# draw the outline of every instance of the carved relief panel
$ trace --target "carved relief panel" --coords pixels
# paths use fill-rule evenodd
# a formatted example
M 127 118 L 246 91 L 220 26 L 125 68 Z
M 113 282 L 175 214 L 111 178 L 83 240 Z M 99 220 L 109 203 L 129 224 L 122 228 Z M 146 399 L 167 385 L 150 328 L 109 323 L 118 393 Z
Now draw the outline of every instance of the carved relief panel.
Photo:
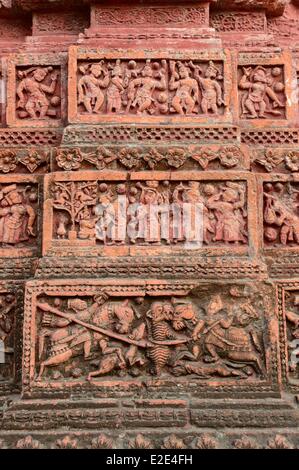
M 184 57 L 170 54 L 168 57 L 157 52 L 145 55 L 141 52 L 130 53 L 126 51 L 113 54 L 103 50 L 97 52 L 81 50 L 73 47 L 70 51 L 69 76 L 69 117 L 71 122 L 87 122 L 91 123 L 113 121 L 117 120 L 136 121 L 148 120 L 160 122 L 170 118 L 174 120 L 182 119 L 203 120 L 204 116 L 213 116 L 218 120 L 226 120 L 230 117 L 229 102 L 229 91 L 230 85 L 227 53 L 213 54 L 201 51 Z
M 66 94 L 65 81 L 66 83 L 65 68 L 66 57 L 62 54 L 48 54 L 43 56 L 25 55 L 27 56 L 16 55 L 11 59 L 8 60 L 7 105 L 7 122 L 9 126 L 27 126 L 48 127 L 61 125 L 65 115 Z
M 260 199 L 260 209 L 261 221 L 263 221 L 263 245 L 268 254 L 280 252 L 286 254 L 287 250 L 296 251 L 299 245 L 298 226 L 298 190 L 297 175 L 293 174 L 291 179 L 284 175 L 268 177 L 259 177 L 259 187 L 263 195 Z
M 268 125 L 275 120 L 275 125 L 285 125 L 286 118 L 291 122 L 295 122 L 297 114 L 296 105 L 292 99 L 294 89 L 292 63 L 291 57 L 285 52 L 278 54 L 266 52 L 264 54 L 256 53 L 238 53 L 238 60 L 237 82 L 238 92 L 238 104 L 240 124 L 244 124 L 254 126 Z
M 13 178 L 9 176 L 0 176 L 0 257 L 19 257 L 38 256 L 40 244 L 41 239 L 39 206 L 40 194 L 39 196 L 40 181 L 40 177 L 30 176 L 14 175 Z
M 238 173 L 230 173 L 229 177 L 219 173 L 199 173 L 179 172 L 172 174 L 165 172 L 156 172 L 149 176 L 149 172 L 131 172 L 129 182 L 127 173 L 114 171 L 94 172 L 73 173 L 71 179 L 66 172 L 46 177 L 45 196 L 44 253 L 66 256 L 68 250 L 76 250 L 77 255 L 89 247 L 93 253 L 114 255 L 137 254 L 141 251 L 154 254 L 176 252 L 184 252 L 187 248 L 186 243 L 193 243 L 193 249 L 209 248 L 219 253 L 225 252 L 246 253 L 250 244 L 253 249 L 255 242 L 255 210 L 249 201 L 254 201 L 254 184 L 251 178 L 242 178 Z
M 0 395 L 6 393 L 14 387 L 15 382 L 20 380 L 21 362 L 21 347 L 22 337 L 20 333 L 22 320 L 21 319 L 21 315 L 23 296 L 21 287 L 13 283 L 1 282 L 0 285 Z
M 295 279 L 291 281 L 285 280 L 278 284 L 277 290 L 278 306 L 278 314 L 280 326 L 280 347 L 282 374 L 282 379 L 285 386 L 298 393 L 299 379 L 299 363 L 298 359 L 299 353 L 299 332 L 298 328 L 299 324 L 299 312 L 298 308 L 299 296 L 299 285 L 298 280 Z
M 96 147 L 65 147 L 57 148 L 55 153 L 54 166 L 55 170 L 62 170 L 71 171 L 90 169 L 94 169 L 101 170 L 105 169 L 130 170 L 169 170 L 176 171 L 177 169 L 206 171 L 204 170 L 241 170 L 250 168 L 250 155 L 247 147 L 233 144 L 229 145 L 186 145 L 185 142 L 181 145 L 158 145 L 154 146 L 144 145 L 99 145 Z
M 247 384 L 254 388 L 269 381 L 269 375 L 275 366 L 276 345 L 274 335 L 274 319 L 271 290 L 264 285 L 245 284 L 197 285 L 192 282 L 142 281 L 90 281 L 86 283 L 81 280 L 68 283 L 61 281 L 33 282 L 27 283 L 24 335 L 24 390 L 28 393 L 46 390 L 58 391 L 82 387 L 89 389 L 96 387 L 139 388 L 145 384 L 150 385 L 155 378 L 159 377 L 161 390 L 166 382 L 172 386 L 182 383 L 187 390 L 191 382 L 213 387 L 219 384 L 236 387 L 236 379 L 241 387 Z M 34 345 L 30 352 L 25 348 L 28 344 Z

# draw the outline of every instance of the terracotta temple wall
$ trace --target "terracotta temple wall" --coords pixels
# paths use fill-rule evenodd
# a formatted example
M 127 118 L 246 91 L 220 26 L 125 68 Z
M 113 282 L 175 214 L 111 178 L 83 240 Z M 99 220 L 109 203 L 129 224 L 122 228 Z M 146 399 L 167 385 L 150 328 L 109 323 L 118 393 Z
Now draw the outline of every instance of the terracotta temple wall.
M 1 0 L 0 5 L 0 375 L 0 447 L 119 448 L 285 448 L 298 446 L 299 346 L 299 2 L 286 0 L 113 2 L 77 1 Z M 202 244 L 194 246 L 188 238 L 185 220 L 181 217 L 184 203 L 202 205 Z M 149 232 L 150 205 L 177 208 L 179 213 L 155 214 L 157 233 Z M 125 217 L 117 213 L 114 229 L 109 231 L 109 222 L 119 200 L 123 200 Z

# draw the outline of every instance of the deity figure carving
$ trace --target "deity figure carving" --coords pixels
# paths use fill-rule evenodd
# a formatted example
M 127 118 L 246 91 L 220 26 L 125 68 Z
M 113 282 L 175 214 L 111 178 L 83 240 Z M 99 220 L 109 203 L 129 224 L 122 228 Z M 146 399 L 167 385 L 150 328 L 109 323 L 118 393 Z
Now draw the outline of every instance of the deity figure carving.
M 14 295 L 8 293 L 6 294 L 1 294 L 0 297 L 0 355 L 1 359 L 0 366 L 0 386 L 2 381 L 10 380 L 13 378 L 14 360 L 14 340 L 15 312 L 16 300 Z
M 36 379 L 43 380 L 47 376 L 67 378 L 79 374 L 86 380 L 93 383 L 95 379 L 108 375 L 114 377 L 155 375 L 191 375 L 198 378 L 221 377 L 235 377 L 245 380 L 253 376 L 263 376 L 265 372 L 263 360 L 263 341 L 254 323 L 261 321 L 256 309 L 254 296 L 243 291 L 236 301 L 234 292 L 231 288 L 231 293 L 210 295 L 208 301 L 199 304 L 197 297 L 162 297 L 154 300 L 146 297 L 135 297 L 111 298 L 103 289 L 91 297 L 41 297 L 38 301 L 38 354 L 40 365 Z
M 23 188 L 18 187 L 15 183 L 1 188 L 0 191 L 0 243 L 4 246 L 17 246 L 22 243 L 27 242 L 32 237 L 36 237 L 35 229 L 34 227 L 36 219 L 36 212 L 33 206 L 37 200 L 37 194 L 35 188 L 30 186 Z
M 85 109 L 89 114 L 96 113 L 100 112 L 104 102 L 105 97 L 102 89 L 106 89 L 108 87 L 110 79 L 108 70 L 104 65 L 104 61 L 100 61 L 99 63 L 95 63 L 88 66 L 81 66 L 80 71 L 83 75 L 80 79 L 78 83 L 78 103 L 84 105 Z
M 267 244 L 281 244 L 286 246 L 291 244 L 298 245 L 299 243 L 299 236 L 298 195 L 299 191 L 293 184 L 273 183 L 266 183 L 264 186 L 264 221 L 265 225 L 264 230 L 264 237 Z
M 19 118 L 26 119 L 33 119 L 60 118 L 60 113 L 59 107 L 61 100 L 59 94 L 60 93 L 59 78 L 59 72 L 52 67 L 31 67 L 31 68 L 17 71 L 17 76 L 19 80 L 16 91 L 18 100 L 16 105 Z
M 283 73 L 281 67 L 266 68 L 261 66 L 257 66 L 255 67 L 243 67 L 243 74 L 239 82 L 239 89 L 244 91 L 241 95 L 241 113 L 243 118 L 265 118 L 284 117 L 284 110 L 285 106 L 284 101 L 284 85 L 282 81 L 282 75 Z M 276 108 L 284 108 L 281 110 Z

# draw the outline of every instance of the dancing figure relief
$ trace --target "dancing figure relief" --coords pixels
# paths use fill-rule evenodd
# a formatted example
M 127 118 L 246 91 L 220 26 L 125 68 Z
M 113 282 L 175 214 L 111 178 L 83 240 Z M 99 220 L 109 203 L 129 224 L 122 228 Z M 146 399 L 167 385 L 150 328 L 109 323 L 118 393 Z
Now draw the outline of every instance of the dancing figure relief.
M 272 119 L 276 117 L 284 118 L 285 106 L 284 88 L 283 77 L 283 72 L 281 67 L 266 68 L 261 66 L 254 67 L 242 67 L 242 76 L 239 82 L 240 95 L 241 117 L 246 119 L 267 118 Z
M 59 71 L 52 67 L 33 67 L 26 69 L 17 71 L 17 77 L 18 79 L 16 91 L 17 99 L 16 110 L 17 108 L 17 114 L 20 119 L 45 119 L 50 118 L 55 119 L 60 118 L 61 114 L 60 108 L 61 100 L 60 94 Z
M 222 72 L 223 66 L 220 62 L 216 64 L 212 61 L 200 63 L 162 59 L 158 60 L 148 59 L 144 61 L 119 59 L 113 61 L 103 60 L 96 62 L 81 62 L 78 67 L 78 77 L 77 88 L 79 114 L 131 114 L 156 116 L 171 114 L 185 115 L 216 114 L 223 114 L 225 106 L 223 84 L 224 80 Z

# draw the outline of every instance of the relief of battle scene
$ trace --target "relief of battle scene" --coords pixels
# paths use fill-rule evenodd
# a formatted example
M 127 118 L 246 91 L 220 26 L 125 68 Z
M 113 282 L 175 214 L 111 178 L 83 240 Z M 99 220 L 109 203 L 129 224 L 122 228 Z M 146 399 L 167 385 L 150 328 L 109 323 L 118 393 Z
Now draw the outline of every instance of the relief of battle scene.
M 282 246 L 295 247 L 299 245 L 299 215 L 298 211 L 299 203 L 299 188 L 296 183 L 284 182 L 268 182 L 264 184 L 264 206 L 263 210 L 264 222 L 264 242 L 266 247 L 277 246 Z
M 186 376 L 206 380 L 214 377 L 244 381 L 253 381 L 265 379 L 267 372 L 265 353 L 268 341 L 265 315 L 268 308 L 268 297 L 254 286 L 245 285 L 225 286 L 198 286 L 186 295 L 169 294 L 152 297 L 148 295 L 111 295 L 101 286 L 91 295 L 38 295 L 36 305 L 36 353 L 35 380 L 42 382 L 81 379 L 84 383 L 105 380 L 108 376 L 114 379 L 122 379 L 165 376 L 181 377 Z
M 20 248 L 36 245 L 37 229 L 38 201 L 38 191 L 37 184 L 25 183 L 0 184 L 0 248 Z
M 189 242 L 202 243 L 206 245 L 226 245 L 231 246 L 248 244 L 247 215 L 247 196 L 246 183 L 241 181 L 189 181 L 177 182 L 149 180 L 128 183 L 120 182 L 78 181 L 55 181 L 50 189 L 53 212 L 53 231 L 52 236 L 54 240 L 84 240 L 94 244 L 105 245 L 180 245 Z
M 196 61 L 154 60 L 108 60 L 104 60 L 90 62 L 80 61 L 78 67 L 78 80 L 77 84 L 78 110 L 80 114 L 124 114 L 156 116 L 167 115 L 188 115 L 193 116 L 210 114 L 215 116 L 223 114 L 226 104 L 224 100 L 223 77 L 223 63 L 219 61 L 210 61 L 200 62 Z
M 287 290 L 285 294 L 285 309 L 286 335 L 287 348 L 288 354 L 288 358 L 286 366 L 288 371 L 288 376 L 291 382 L 298 384 L 299 382 L 299 290 Z
M 18 118 L 22 120 L 39 119 L 52 119 L 50 120 L 60 119 L 61 115 L 61 94 L 60 71 L 60 67 L 44 66 L 33 66 L 31 67 L 17 67 L 16 74 L 17 79 L 16 96 L 16 114 Z
M 16 300 L 14 294 L 8 293 L 1 293 L 0 296 L 0 391 L 1 389 L 1 385 L 5 382 L 11 381 L 14 376 L 14 352 L 15 314 Z
M 286 119 L 286 103 L 283 66 L 252 66 L 244 66 L 239 68 L 238 82 L 240 110 L 240 117 L 243 119 Z

